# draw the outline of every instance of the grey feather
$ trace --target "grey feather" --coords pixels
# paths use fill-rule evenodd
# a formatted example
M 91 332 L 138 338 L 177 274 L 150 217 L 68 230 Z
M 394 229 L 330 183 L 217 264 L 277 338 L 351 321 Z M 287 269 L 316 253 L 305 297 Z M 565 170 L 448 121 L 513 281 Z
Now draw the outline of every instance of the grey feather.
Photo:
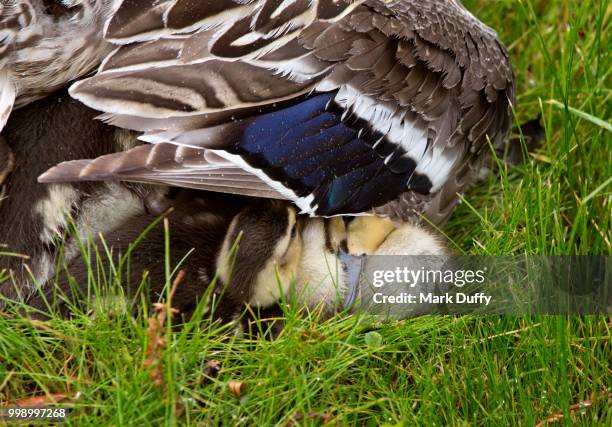
M 154 145 L 142 145 L 121 153 L 110 154 L 91 160 L 79 160 L 64 162 L 49 170 L 39 177 L 39 182 L 47 183 L 62 182 L 67 179 L 73 179 L 78 175 L 79 180 L 90 181 L 128 180 L 134 182 L 163 184 L 242 195 L 279 199 L 285 199 L 281 194 L 271 189 L 260 179 L 206 150 L 179 146 L 173 144 L 161 143 Z

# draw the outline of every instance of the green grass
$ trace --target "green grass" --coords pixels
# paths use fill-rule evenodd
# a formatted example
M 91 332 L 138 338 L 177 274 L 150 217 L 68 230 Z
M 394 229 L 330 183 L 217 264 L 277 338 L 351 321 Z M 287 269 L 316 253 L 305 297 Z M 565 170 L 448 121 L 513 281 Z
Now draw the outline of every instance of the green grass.
M 164 379 L 162 387 L 153 383 L 149 370 L 144 367 L 149 330 L 143 317 L 108 316 L 100 310 L 95 319 L 80 315 L 71 321 L 55 319 L 45 324 L 22 318 L 0 317 L 0 402 L 47 393 L 81 393 L 67 425 L 158 425 L 162 424 L 243 425 L 305 424 L 370 425 L 532 425 L 553 415 L 565 415 L 556 424 L 612 425 L 611 397 L 593 398 L 612 387 L 611 317 L 539 317 L 425 317 L 376 326 L 364 317 L 337 318 L 323 324 L 298 315 L 293 307 L 286 307 L 287 327 L 277 341 L 237 339 L 205 320 L 169 335 L 167 349 L 161 357 Z M 510 50 L 518 83 L 517 122 L 541 116 L 547 133 L 543 146 L 524 166 L 503 172 L 469 192 L 444 230 L 461 254 L 610 254 L 612 235 L 612 166 L 610 28 L 612 6 L 606 1 L 471 1 L 465 3 L 477 16 L 496 29 Z M 215 379 L 206 379 L 206 362 L 212 358 L 221 362 L 223 368 Z M 248 387 L 238 399 L 230 391 L 228 381 L 243 381 Z

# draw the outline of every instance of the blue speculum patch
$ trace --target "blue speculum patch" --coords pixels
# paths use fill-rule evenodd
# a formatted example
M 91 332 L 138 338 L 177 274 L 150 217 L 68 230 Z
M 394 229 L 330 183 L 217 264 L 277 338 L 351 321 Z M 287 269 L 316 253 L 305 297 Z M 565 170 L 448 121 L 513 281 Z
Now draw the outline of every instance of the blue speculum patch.
M 407 156 L 403 148 L 372 129 L 368 123 L 350 114 L 341 119 L 344 112 L 334 101 L 335 91 L 313 96 L 286 108 L 242 120 L 243 128 L 241 136 L 228 151 L 239 155 L 251 166 L 261 170 L 272 179 L 281 183 L 300 197 L 315 196 L 311 206 L 319 205 L 315 213 L 319 215 L 333 215 L 363 212 L 392 200 L 406 190 L 412 190 L 425 194 L 430 191 L 432 184 L 426 176 L 415 174 L 416 162 Z

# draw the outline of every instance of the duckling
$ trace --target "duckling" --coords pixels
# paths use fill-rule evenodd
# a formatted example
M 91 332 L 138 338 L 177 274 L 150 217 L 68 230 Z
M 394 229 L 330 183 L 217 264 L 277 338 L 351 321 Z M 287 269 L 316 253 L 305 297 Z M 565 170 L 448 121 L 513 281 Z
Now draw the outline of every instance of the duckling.
M 105 58 L 96 75 L 71 85 L 70 95 L 105 114 L 100 117 L 111 124 L 144 133 L 139 139 L 152 144 L 94 160 L 64 163 L 40 176 L 41 182 L 64 182 L 74 180 L 119 180 L 156 183 L 288 200 L 306 214 L 326 217 L 369 213 L 404 220 L 424 215 L 437 226 L 446 222 L 463 191 L 476 180 L 488 152 L 487 139 L 497 148 L 503 147 L 510 128 L 515 84 L 508 53 L 495 32 L 466 10 L 459 1 L 351 0 L 273 1 L 218 1 L 213 9 L 206 1 L 197 6 L 192 1 L 180 0 L 137 6 L 132 2 L 121 2 L 105 24 L 105 40 L 117 47 Z
M 165 215 L 169 223 L 170 262 L 173 267 L 178 265 L 186 273 L 172 300 L 173 305 L 186 319 L 191 316 L 200 299 L 204 297 L 211 284 L 216 277 L 214 293 L 217 304 L 214 311 L 215 317 L 225 322 L 233 321 L 247 306 L 265 309 L 273 306 L 289 288 L 291 281 L 296 275 L 301 252 L 301 243 L 295 209 L 286 203 L 274 201 L 253 201 L 249 199 L 211 194 L 204 192 L 189 192 L 187 196 L 177 198 L 173 210 Z M 165 297 L 165 233 L 163 223 L 159 222 L 131 250 L 129 274 L 124 280 L 125 295 L 132 299 L 145 271 L 150 282 L 148 297 L 153 302 Z M 54 301 L 54 295 L 59 296 L 59 307 L 64 314 L 68 314 L 67 306 L 61 299 L 80 301 L 86 299 L 89 267 L 81 257 L 76 257 L 59 276 L 60 280 L 56 286 L 48 286 L 43 294 L 34 296 L 27 304 L 37 309 L 46 310 L 46 304 Z M 120 227 L 104 236 L 104 242 L 111 251 L 116 266 L 129 247 L 157 217 L 150 214 L 132 216 Z M 102 240 L 96 242 L 100 253 L 104 253 Z M 103 259 L 106 267 L 110 260 Z
M 336 217 L 330 219 L 314 218 L 307 221 L 302 229 L 302 255 L 292 299 L 317 311 L 324 317 L 328 317 L 338 310 L 355 309 L 355 303 L 369 291 L 362 281 L 361 274 L 366 268 L 368 262 L 373 262 L 366 255 L 384 255 L 419 256 L 415 260 L 419 261 L 418 269 L 425 263 L 432 268 L 440 268 L 445 264 L 451 252 L 442 237 L 432 230 L 416 223 L 407 222 L 399 223 L 383 218 L 364 217 L 348 220 Z M 401 313 L 402 317 L 426 313 L 432 308 L 421 305 Z M 419 284 L 421 291 L 426 289 Z

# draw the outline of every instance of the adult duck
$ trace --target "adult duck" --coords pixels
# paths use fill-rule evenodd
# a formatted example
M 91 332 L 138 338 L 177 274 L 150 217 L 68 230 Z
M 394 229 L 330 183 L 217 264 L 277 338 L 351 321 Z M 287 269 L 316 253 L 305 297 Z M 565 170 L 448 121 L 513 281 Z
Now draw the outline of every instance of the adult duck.
M 115 0 L 3 0 L 0 4 L 0 132 L 4 126 L 12 110 L 40 98 L 61 88 L 98 66 L 104 56 L 108 54 L 110 45 L 103 40 L 103 23 L 111 14 Z
M 74 84 L 69 93 L 89 106 L 105 113 L 100 117 L 111 124 L 142 132 L 141 140 L 151 143 L 96 159 L 63 163 L 40 176 L 41 183 L 75 180 L 122 180 L 166 184 L 294 201 L 303 213 L 319 216 L 374 214 L 404 218 L 423 213 L 438 225 L 448 218 L 461 192 L 475 180 L 489 152 L 487 139 L 498 149 L 502 147 L 511 125 L 510 109 L 514 101 L 513 74 L 506 51 L 495 32 L 472 15 L 456 0 L 373 0 L 357 1 L 325 0 L 235 0 L 194 2 L 189 0 L 123 1 L 105 24 L 104 38 L 117 47 L 102 63 L 96 75 Z

